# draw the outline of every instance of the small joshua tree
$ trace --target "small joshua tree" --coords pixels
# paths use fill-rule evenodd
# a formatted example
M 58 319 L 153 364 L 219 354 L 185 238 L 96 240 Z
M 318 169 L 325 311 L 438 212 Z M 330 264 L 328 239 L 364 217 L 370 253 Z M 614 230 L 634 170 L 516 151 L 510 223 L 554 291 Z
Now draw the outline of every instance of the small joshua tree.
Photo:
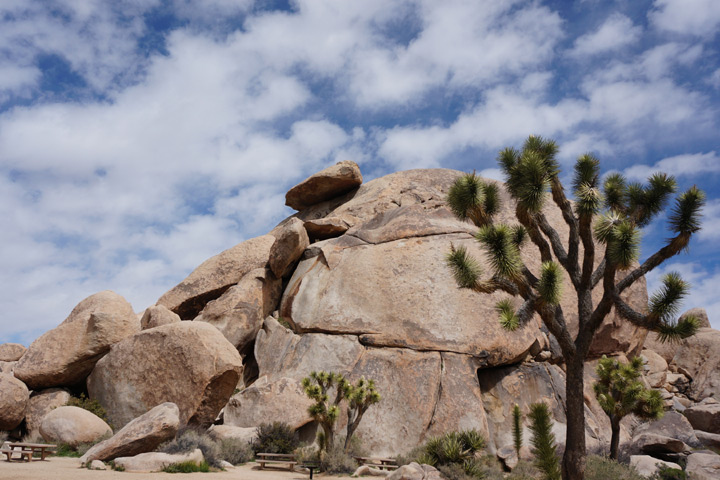
M 553 141 L 530 135 L 521 151 L 509 147 L 500 152 L 499 161 L 506 178 L 506 188 L 514 202 L 517 225 L 494 224 L 493 218 L 500 208 L 499 186 L 470 173 L 460 177 L 451 188 L 447 198 L 450 208 L 459 219 L 472 221 L 479 229 L 476 238 L 483 246 L 492 270 L 490 278 L 484 278 L 479 264 L 463 246 L 451 246 L 447 259 L 458 285 L 485 294 L 501 291 L 517 299 L 501 301 L 496 305 L 501 324 L 509 330 L 516 330 L 537 315 L 560 345 L 566 369 L 566 392 L 567 434 L 562 470 L 564 480 L 583 480 L 585 467 L 584 366 L 595 334 L 613 308 L 624 320 L 657 333 L 661 341 L 676 341 L 694 335 L 699 324 L 695 317 L 675 320 L 678 306 L 690 287 L 675 274 L 665 275 L 661 291 L 652 296 L 648 306 L 636 310 L 622 298 L 622 294 L 639 279 L 672 257 L 686 250 L 693 234 L 700 230 L 700 213 L 705 201 L 705 193 L 693 186 L 678 196 L 668 216 L 668 225 L 672 234 L 663 247 L 639 264 L 640 231 L 662 212 L 677 186 L 674 178 L 662 173 L 653 174 L 646 185 L 630 183 L 620 174 L 607 175 L 601 187 L 599 161 L 588 153 L 576 161 L 572 190 L 576 201 L 573 205 L 560 181 L 559 165 L 555 158 L 558 148 Z M 570 287 L 577 301 L 576 330 L 571 328 L 560 301 L 562 287 Z M 564 240 L 550 223 L 543 209 L 550 199 L 560 211 L 569 233 Z M 541 271 L 531 272 L 523 262 L 519 251 L 528 238 L 542 261 Z M 603 294 L 597 301 L 592 298 L 596 288 Z M 570 281 L 563 286 L 563 269 Z
M 603 356 L 596 369 L 599 379 L 593 386 L 598 402 L 610 419 L 612 433 L 611 440 L 610 459 L 617 459 L 620 433 L 620 422 L 625 415 L 633 414 L 642 419 L 657 419 L 662 417 L 664 413 L 662 397 L 658 391 L 645 388 L 640 379 L 643 363 L 641 357 L 635 357 L 628 364 Z
M 529 417 L 531 421 L 530 428 L 532 435 L 531 441 L 534 447 L 532 452 L 535 457 L 535 465 L 544 475 L 543 480 L 560 480 L 561 474 L 556 453 L 555 437 L 552 431 L 552 426 L 553 422 L 547 404 L 541 403 L 530 404 L 530 410 Z
M 348 453 L 351 443 L 351 439 L 361 420 L 366 411 L 370 406 L 379 402 L 382 396 L 377 392 L 373 379 L 367 380 L 362 376 L 354 386 L 347 381 L 343 383 L 344 395 L 348 402 L 348 407 L 347 414 L 348 418 L 346 435 L 344 447 L 344 451 Z
M 316 403 L 309 407 L 308 412 L 320 425 L 323 431 L 324 437 L 324 444 L 325 450 L 331 450 L 334 444 L 334 426 L 339 414 L 339 404 L 343 400 L 346 390 L 344 387 L 347 383 L 343 375 L 331 372 L 319 371 L 321 372 L 311 372 L 310 376 L 302 379 L 302 385 L 307 396 Z M 336 391 L 331 401 L 330 390 Z
M 519 459 L 520 455 L 520 450 L 522 446 L 523 440 L 522 423 L 522 416 L 520 408 L 516 403 L 513 409 L 513 434 L 514 446 Z

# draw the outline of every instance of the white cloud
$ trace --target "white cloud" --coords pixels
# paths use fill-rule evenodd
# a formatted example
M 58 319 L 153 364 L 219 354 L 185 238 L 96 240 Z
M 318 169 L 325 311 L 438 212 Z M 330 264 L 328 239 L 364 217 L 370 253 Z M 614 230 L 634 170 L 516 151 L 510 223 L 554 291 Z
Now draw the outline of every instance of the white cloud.
M 661 30 L 690 35 L 705 36 L 710 39 L 716 35 L 718 26 L 720 22 L 720 4 L 715 0 L 655 0 L 653 4 L 654 8 L 648 16 L 652 24 Z
M 714 242 L 720 240 L 720 199 L 715 198 L 708 201 L 702 213 L 702 229 L 698 233 L 698 237 L 701 241 Z
M 711 75 L 708 80 L 708 83 L 717 89 L 720 89 L 720 69 L 716 69 Z
M 633 44 L 637 43 L 642 33 L 642 27 L 634 25 L 632 20 L 627 16 L 617 13 L 612 13 L 598 29 L 582 36 L 576 40 L 572 49 L 569 54 L 574 57 L 585 57 L 618 50 Z
M 709 320 L 713 328 L 720 329 L 720 298 L 717 293 L 717 286 L 720 281 L 720 272 L 707 270 L 697 263 L 690 263 L 675 262 L 662 265 L 647 275 L 648 291 L 651 294 L 659 289 L 662 285 L 661 280 L 663 275 L 670 272 L 678 272 L 684 280 L 689 282 L 691 286 L 689 294 L 683 302 L 681 312 L 697 307 L 705 308 L 708 314 Z
M 645 181 L 652 173 L 663 172 L 675 176 L 695 176 L 707 173 L 715 173 L 720 172 L 720 159 L 714 150 L 706 153 L 686 154 L 671 157 L 663 159 L 651 166 L 645 165 L 634 165 L 625 169 L 623 173 L 629 180 L 638 180 Z

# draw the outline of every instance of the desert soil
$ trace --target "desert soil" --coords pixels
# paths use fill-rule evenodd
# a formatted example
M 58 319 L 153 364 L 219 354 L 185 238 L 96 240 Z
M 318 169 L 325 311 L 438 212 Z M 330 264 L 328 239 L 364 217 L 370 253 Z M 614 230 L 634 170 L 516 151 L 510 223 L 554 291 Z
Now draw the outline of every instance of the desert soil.
M 110 470 L 102 471 L 96 471 L 80 468 L 78 459 L 74 458 L 51 457 L 43 461 L 24 462 L 0 460 L 0 479 L 5 480 L 112 480 L 116 479 L 123 480 L 177 480 L 192 479 L 215 480 L 273 480 L 277 479 L 298 480 L 305 480 L 309 479 L 309 474 L 272 469 L 260 470 L 254 462 L 220 472 L 183 474 L 118 472 Z M 313 477 L 323 480 L 348 480 L 347 476 L 343 477 L 320 475 L 316 473 Z

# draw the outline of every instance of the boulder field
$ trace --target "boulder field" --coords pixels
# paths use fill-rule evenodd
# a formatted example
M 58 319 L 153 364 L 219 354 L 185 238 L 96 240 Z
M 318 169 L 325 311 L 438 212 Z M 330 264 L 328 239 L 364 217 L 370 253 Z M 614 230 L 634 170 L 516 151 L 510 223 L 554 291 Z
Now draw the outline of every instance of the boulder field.
M 511 445 L 512 407 L 547 401 L 555 419 L 555 434 L 562 444 L 565 432 L 565 375 L 557 343 L 536 317 L 514 333 L 502 330 L 494 306 L 506 294 L 480 294 L 458 288 L 444 260 L 451 245 L 466 247 L 490 271 L 471 224 L 457 220 L 444 202 L 449 188 L 461 172 L 443 169 L 415 170 L 395 173 L 364 183 L 357 164 L 342 162 L 312 176 L 289 191 L 285 203 L 298 211 L 265 235 L 249 239 L 210 258 L 141 314 L 135 314 L 123 298 L 112 292 L 101 292 L 82 301 L 64 322 L 35 341 L 26 351 L 18 345 L 0 345 L 0 359 L 15 371 L 1 374 L 0 405 L 15 405 L 4 420 L 13 429 L 26 417 L 27 429 L 42 429 L 42 417 L 69 395 L 65 389 L 83 388 L 107 410 L 109 422 L 126 437 L 139 417 L 158 414 L 159 404 L 173 413 L 160 438 L 187 425 L 211 428 L 216 436 L 252 437 L 252 429 L 263 422 L 286 421 L 311 440 L 317 427 L 306 411 L 309 404 L 300 383 L 313 370 L 339 371 L 353 381 L 363 376 L 374 379 L 383 400 L 369 409 L 356 433 L 374 455 L 396 455 L 446 431 L 474 428 L 483 432 L 493 453 Z M 641 353 L 647 362 L 645 376 L 648 386 L 662 390 L 668 409 L 689 411 L 690 422 L 670 416 L 666 423 L 636 431 L 632 418 L 623 421 L 622 442 L 636 441 L 641 453 L 671 460 L 717 435 L 717 406 L 707 398 L 720 396 L 720 332 L 706 327 L 695 337 L 674 346 L 658 344 L 655 337 L 612 314 L 606 318 L 592 346 L 592 357 L 586 366 L 586 409 L 588 448 L 602 452 L 609 446 L 610 424 L 591 391 L 596 359 L 605 354 L 625 358 Z M 117 434 L 87 455 L 87 461 L 141 453 L 145 447 L 122 450 Z M 577 328 L 576 301 L 568 278 L 561 302 L 569 326 Z M 648 297 L 644 280 L 622 294 L 635 309 L 646 308 Z M 514 204 L 500 183 L 501 205 L 497 221 L 514 224 Z M 548 201 L 544 214 L 564 239 L 568 230 L 558 209 Z M 531 271 L 539 271 L 540 261 L 533 244 L 526 244 L 520 253 Z M 344 413 L 337 424 L 343 430 Z

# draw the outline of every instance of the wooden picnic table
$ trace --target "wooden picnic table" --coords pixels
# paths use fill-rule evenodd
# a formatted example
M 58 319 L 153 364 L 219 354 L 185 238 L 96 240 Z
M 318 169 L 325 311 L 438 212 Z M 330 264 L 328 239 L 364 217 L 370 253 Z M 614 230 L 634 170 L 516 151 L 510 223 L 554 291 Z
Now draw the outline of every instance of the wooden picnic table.
M 392 470 L 397 469 L 396 459 L 391 458 L 369 457 L 365 457 L 355 456 L 354 459 L 361 465 L 366 465 L 373 468 Z
M 294 471 L 294 467 L 298 463 L 295 458 L 296 457 L 292 454 L 260 453 L 256 453 L 256 461 L 260 466 L 261 469 L 264 469 L 266 464 L 275 465 L 288 465 L 290 471 Z
M 9 442 L 9 449 L 2 449 L 0 452 L 6 455 L 7 461 L 11 461 L 13 454 L 19 454 L 21 459 L 26 458 L 28 462 L 32 461 L 33 456 L 36 452 L 40 452 L 41 460 L 45 460 L 48 453 L 53 453 L 57 447 L 56 445 L 48 444 L 42 444 L 18 442 Z

